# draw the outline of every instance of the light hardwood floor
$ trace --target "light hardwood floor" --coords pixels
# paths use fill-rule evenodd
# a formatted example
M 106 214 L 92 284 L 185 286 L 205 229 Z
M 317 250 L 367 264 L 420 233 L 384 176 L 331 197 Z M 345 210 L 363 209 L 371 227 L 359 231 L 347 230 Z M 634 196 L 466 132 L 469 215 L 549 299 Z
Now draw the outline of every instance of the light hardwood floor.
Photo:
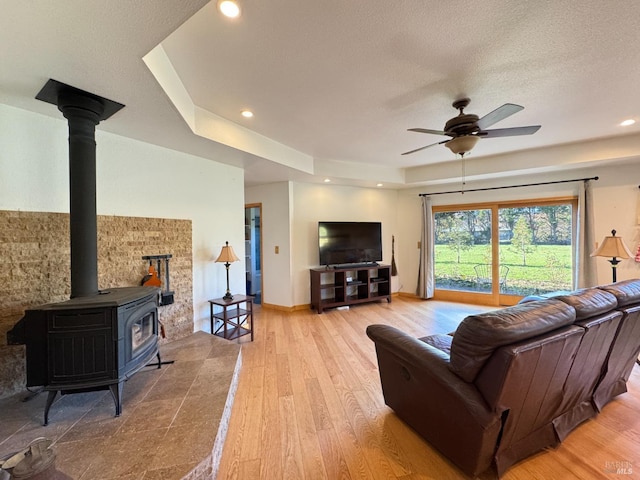
M 467 314 L 490 309 L 483 307 L 394 297 L 393 302 L 362 305 L 346 310 L 329 310 L 320 315 L 310 310 L 287 313 L 257 307 L 255 341 L 243 343 L 243 365 L 219 472 L 218 479 L 404 479 L 456 479 L 467 477 L 396 417 L 384 403 L 377 368 L 374 346 L 365 333 L 367 325 L 375 323 L 391 324 L 417 336 L 452 331 Z M 629 392 L 612 401 L 598 417 L 583 424 L 556 449 L 536 455 L 512 467 L 502 478 L 506 480 L 640 478 L 640 367 L 636 366 L 629 383 Z M 632 468 L 625 473 L 617 468 Z

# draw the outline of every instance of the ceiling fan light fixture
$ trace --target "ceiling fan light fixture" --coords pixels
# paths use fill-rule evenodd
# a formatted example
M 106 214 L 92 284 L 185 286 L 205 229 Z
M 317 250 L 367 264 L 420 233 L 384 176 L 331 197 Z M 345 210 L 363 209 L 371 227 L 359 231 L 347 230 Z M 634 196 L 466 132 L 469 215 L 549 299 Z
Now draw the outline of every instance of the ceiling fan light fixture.
M 451 153 L 463 155 L 467 153 L 473 149 L 478 141 L 479 137 L 475 135 L 462 135 L 454 138 L 443 144 L 453 152 Z

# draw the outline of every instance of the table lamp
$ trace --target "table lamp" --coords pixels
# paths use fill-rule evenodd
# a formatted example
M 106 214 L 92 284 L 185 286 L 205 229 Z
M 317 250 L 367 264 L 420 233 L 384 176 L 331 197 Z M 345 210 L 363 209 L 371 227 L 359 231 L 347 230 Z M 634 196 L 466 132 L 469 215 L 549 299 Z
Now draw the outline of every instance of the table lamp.
M 232 248 L 226 240 L 225 246 L 223 246 L 221 251 L 218 257 L 215 262 L 218 263 L 224 263 L 226 268 L 226 284 L 227 286 L 225 295 L 223 297 L 224 300 L 231 300 L 234 298 L 230 292 L 229 283 L 229 269 L 230 263 L 234 262 L 239 260 Z
M 609 261 L 612 266 L 612 270 L 613 282 L 615 283 L 617 280 L 616 272 L 617 266 L 620 262 L 619 259 L 627 259 L 633 256 L 621 237 L 616 237 L 616 230 L 611 231 L 612 236 L 606 236 L 601 244 L 590 256 L 612 257 Z

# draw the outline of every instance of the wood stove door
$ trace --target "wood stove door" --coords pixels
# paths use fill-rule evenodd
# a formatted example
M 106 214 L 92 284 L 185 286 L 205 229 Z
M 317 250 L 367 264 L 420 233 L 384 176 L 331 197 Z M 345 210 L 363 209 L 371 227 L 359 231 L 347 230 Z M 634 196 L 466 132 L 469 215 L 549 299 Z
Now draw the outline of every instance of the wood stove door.
M 157 296 L 150 296 L 120 308 L 118 321 L 119 329 L 118 340 L 119 374 L 121 378 L 130 376 L 150 361 L 158 352 L 158 321 Z

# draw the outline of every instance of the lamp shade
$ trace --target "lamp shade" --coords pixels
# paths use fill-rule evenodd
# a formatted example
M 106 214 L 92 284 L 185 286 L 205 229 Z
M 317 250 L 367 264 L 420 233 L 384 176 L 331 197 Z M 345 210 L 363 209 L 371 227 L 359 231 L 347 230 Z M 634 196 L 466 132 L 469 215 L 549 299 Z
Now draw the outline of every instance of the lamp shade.
M 239 260 L 234 251 L 232 247 L 226 241 L 226 245 L 222 247 L 221 251 L 218 257 L 215 262 L 218 263 L 231 263 Z
M 456 137 L 449 141 L 445 143 L 445 146 L 451 150 L 455 154 L 459 154 L 463 155 L 473 149 L 479 139 L 479 137 L 475 135 L 464 135 L 462 136 Z
M 614 257 L 622 259 L 627 259 L 633 257 L 633 255 L 628 248 L 621 237 L 616 237 L 616 230 L 612 230 L 612 235 L 605 237 L 602 243 L 591 255 L 592 257 L 596 256 L 605 257 Z

